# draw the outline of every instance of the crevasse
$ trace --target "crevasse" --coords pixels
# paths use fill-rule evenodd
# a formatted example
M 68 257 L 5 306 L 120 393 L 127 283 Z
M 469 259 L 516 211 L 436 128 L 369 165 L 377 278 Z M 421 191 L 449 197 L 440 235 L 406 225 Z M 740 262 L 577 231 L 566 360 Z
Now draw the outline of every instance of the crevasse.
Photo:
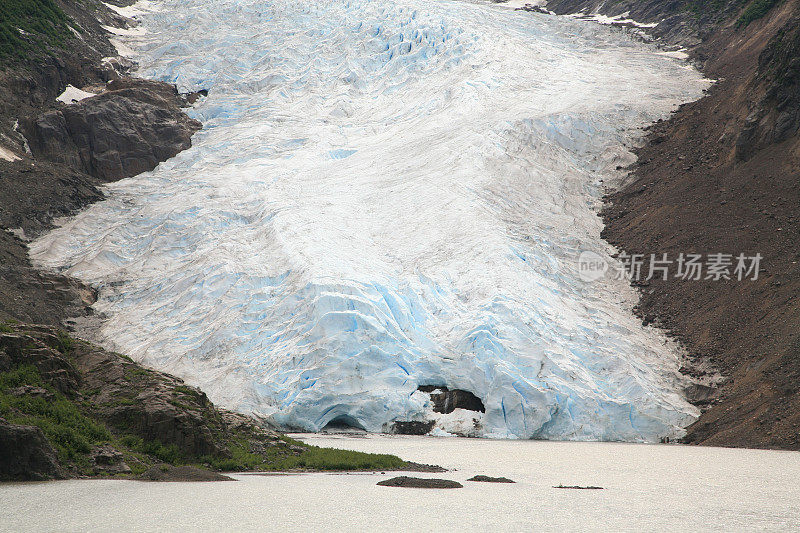
M 316 431 L 337 418 L 379 432 L 398 420 L 420 420 L 430 415 L 430 402 L 418 385 L 440 385 L 472 391 L 487 407 L 478 434 L 493 437 L 646 440 L 677 434 L 698 412 L 681 398 L 678 353 L 661 334 L 640 324 L 630 311 L 636 296 L 623 280 L 580 281 L 575 262 L 580 251 L 591 250 L 610 260 L 596 212 L 604 181 L 616 179 L 614 168 L 632 161 L 628 148 L 643 126 L 698 95 L 706 84 L 696 72 L 615 31 L 581 22 L 466 1 L 376 0 L 165 0 L 149 5 L 141 18 L 145 31 L 126 38 L 145 76 L 174 82 L 183 90 L 211 90 L 189 113 L 204 123 L 191 148 L 151 172 L 107 186 L 108 197 L 30 246 L 37 264 L 65 271 L 98 287 L 103 340 L 149 365 L 178 374 L 204 389 L 216 403 L 267 417 L 284 426 Z

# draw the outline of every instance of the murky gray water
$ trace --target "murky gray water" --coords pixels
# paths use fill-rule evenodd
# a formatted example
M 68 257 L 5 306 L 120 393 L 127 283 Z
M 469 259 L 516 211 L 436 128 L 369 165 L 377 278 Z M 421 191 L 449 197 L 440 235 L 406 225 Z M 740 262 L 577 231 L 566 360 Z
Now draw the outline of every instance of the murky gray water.
M 392 452 L 414 461 L 440 464 L 455 471 L 429 476 L 460 480 L 466 487 L 454 490 L 403 489 L 375 486 L 378 481 L 396 474 L 316 474 L 280 476 L 236 475 L 237 483 L 150 483 L 127 481 L 72 481 L 0 485 L 0 531 L 110 531 L 263 530 L 366 531 L 407 530 L 451 531 L 504 530 L 522 531 L 541 530 L 797 530 L 800 526 L 800 453 L 786 452 L 604 443 L 470 440 L 449 438 L 372 436 L 364 438 L 308 435 L 302 437 L 314 444 L 375 452 Z M 518 481 L 513 486 L 465 482 L 475 474 L 502 475 Z M 561 490 L 553 485 L 601 485 L 605 490 Z

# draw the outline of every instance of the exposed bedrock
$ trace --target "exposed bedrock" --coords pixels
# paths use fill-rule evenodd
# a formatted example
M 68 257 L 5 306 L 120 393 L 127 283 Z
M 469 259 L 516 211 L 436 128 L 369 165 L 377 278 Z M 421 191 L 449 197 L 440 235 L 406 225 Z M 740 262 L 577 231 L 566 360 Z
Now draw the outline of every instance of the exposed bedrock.
M 111 181 L 133 176 L 156 167 L 159 162 L 166 160 L 191 146 L 191 135 L 201 128 L 201 123 L 183 114 L 181 107 L 186 102 L 172 85 L 160 82 L 133 78 L 123 78 L 109 83 L 106 92 L 60 109 L 46 112 L 36 117 L 29 117 L 21 121 L 21 128 L 35 157 L 66 164 L 105 181 Z
M 0 418 L 0 481 L 17 480 L 43 480 L 64 477 L 55 452 L 40 428 L 31 426 L 9 424 L 4 420 Z
M 457 389 L 450 390 L 446 387 L 440 386 L 424 385 L 417 388 L 422 392 L 429 393 L 433 406 L 434 412 L 445 414 L 449 414 L 458 408 L 479 412 L 486 412 L 482 400 L 470 392 L 465 390 Z

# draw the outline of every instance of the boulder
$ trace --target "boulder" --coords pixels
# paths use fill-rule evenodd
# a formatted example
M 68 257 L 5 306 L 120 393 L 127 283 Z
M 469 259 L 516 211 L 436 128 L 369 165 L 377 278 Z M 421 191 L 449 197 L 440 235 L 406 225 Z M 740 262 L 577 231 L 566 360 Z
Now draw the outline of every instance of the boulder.
M 395 434 L 410 435 L 426 435 L 432 430 L 435 423 L 434 419 L 429 421 L 394 421 L 391 428 L 391 432 Z
M 19 481 L 57 479 L 63 478 L 64 474 L 58 461 L 56 453 L 40 428 L 32 426 L 15 425 L 7 423 L 4 419 L 0 419 L 0 481 Z
M 508 478 L 502 477 L 493 477 L 482 475 L 476 475 L 466 481 L 480 482 L 499 483 L 515 483 L 514 481 Z
M 461 483 L 451 480 L 431 478 L 419 478 L 407 476 L 400 476 L 378 482 L 377 485 L 382 486 L 396 487 L 415 488 L 437 488 L 441 489 L 458 488 L 464 488 Z
M 107 445 L 103 445 L 94 449 L 92 453 L 92 459 L 94 463 L 96 471 L 110 473 L 122 473 L 126 474 L 131 472 L 130 467 L 124 462 L 123 454 L 116 450 L 113 446 Z
M 173 85 L 155 81 L 130 78 L 123 78 L 109 83 L 106 91 L 94 97 L 20 121 L 20 126 L 35 157 L 65 164 L 72 168 L 79 169 L 104 181 L 113 181 L 133 176 L 152 169 L 162 162 L 191 146 L 191 137 L 202 125 L 183 113 L 180 108 L 186 102 Z
M 459 408 L 479 412 L 485 412 L 485 408 L 480 398 L 468 391 L 459 389 L 450 390 L 444 386 L 425 385 L 417 387 L 419 391 L 428 393 L 434 405 L 433 408 L 434 412 L 448 414 Z

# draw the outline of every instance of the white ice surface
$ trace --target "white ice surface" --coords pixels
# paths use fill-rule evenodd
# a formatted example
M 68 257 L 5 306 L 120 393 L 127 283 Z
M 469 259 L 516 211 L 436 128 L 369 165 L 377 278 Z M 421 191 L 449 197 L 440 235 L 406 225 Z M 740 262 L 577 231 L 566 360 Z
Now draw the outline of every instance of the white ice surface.
M 96 96 L 96 94 L 79 89 L 71 85 L 67 85 L 67 86 L 64 92 L 56 98 L 57 101 L 62 102 L 66 104 L 72 104 L 80 101 L 84 99 Z
M 135 18 L 145 14 L 152 13 L 158 10 L 157 2 L 146 0 L 139 0 L 132 5 L 124 7 L 116 6 L 115 5 L 103 2 L 105 6 L 120 15 L 129 18 Z
M 574 262 L 582 249 L 608 256 L 610 249 L 600 238 L 601 223 L 596 214 L 604 180 L 614 180 L 614 168 L 633 160 L 627 148 L 640 134 L 638 128 L 665 115 L 679 103 L 699 96 L 708 82 L 682 64 L 605 27 L 573 20 L 514 11 L 480 2 L 385 0 L 166 0 L 140 18 L 147 32 L 134 41 L 141 74 L 177 83 L 181 90 L 210 89 L 210 95 L 189 112 L 204 123 L 192 147 L 151 172 L 107 186 L 110 197 L 31 245 L 37 264 L 62 270 L 97 286 L 106 342 L 149 365 L 181 375 L 222 405 L 267 416 L 279 423 L 316 431 L 338 417 L 377 432 L 395 420 L 425 419 L 431 404 L 415 388 L 424 384 L 471 390 L 485 403 L 481 435 L 498 437 L 647 440 L 678 433 L 698 412 L 679 395 L 678 352 L 656 331 L 643 327 L 630 311 L 637 297 L 624 281 L 581 282 Z

